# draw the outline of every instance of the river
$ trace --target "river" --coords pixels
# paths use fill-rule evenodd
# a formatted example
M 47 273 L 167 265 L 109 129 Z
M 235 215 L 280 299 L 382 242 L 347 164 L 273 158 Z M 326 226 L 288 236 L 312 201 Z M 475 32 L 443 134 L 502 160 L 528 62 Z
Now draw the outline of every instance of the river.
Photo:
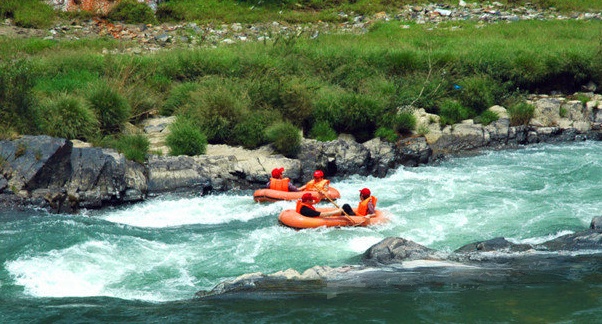
M 516 150 L 486 152 L 477 156 L 450 159 L 434 165 L 397 169 L 384 179 L 358 176 L 333 180 L 331 184 L 341 192 L 339 203 L 357 204 L 359 188 L 368 187 L 379 200 L 378 205 L 390 218 L 388 224 L 365 228 L 325 228 L 297 231 L 278 225 L 277 216 L 283 208 L 292 208 L 293 202 L 262 204 L 253 202 L 250 190 L 213 195 L 163 196 L 132 205 L 82 212 L 76 215 L 50 214 L 42 210 L 0 210 L 0 323 L 48 322 L 57 323 L 131 322 L 150 323 L 225 323 L 242 322 L 265 323 L 351 322 L 410 323 L 472 322 L 593 323 L 602 318 L 602 275 L 592 274 L 587 281 L 566 276 L 527 285 L 513 282 L 464 286 L 450 285 L 354 291 L 333 296 L 316 293 L 272 296 L 268 294 L 199 300 L 192 299 L 198 290 L 209 290 L 222 281 L 251 272 L 271 273 L 291 268 L 301 272 L 316 265 L 337 266 L 360 263 L 360 255 L 372 245 L 389 236 L 402 237 L 434 249 L 449 252 L 471 242 L 502 236 L 515 243 L 537 243 L 588 228 L 591 219 L 602 214 L 602 142 L 587 141 L 560 145 L 535 145 Z

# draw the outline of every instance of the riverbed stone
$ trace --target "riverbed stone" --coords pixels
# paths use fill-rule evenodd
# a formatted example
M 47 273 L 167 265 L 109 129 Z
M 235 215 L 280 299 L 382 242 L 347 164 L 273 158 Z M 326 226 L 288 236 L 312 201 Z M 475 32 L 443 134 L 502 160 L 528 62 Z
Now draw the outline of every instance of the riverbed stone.
M 367 265 L 377 265 L 397 263 L 401 263 L 406 260 L 425 259 L 433 259 L 434 257 L 435 250 L 423 246 L 414 242 L 398 237 L 389 237 L 374 245 L 364 252 L 362 259 L 363 263 Z
M 535 125 L 545 127 L 550 126 L 554 126 L 557 124 L 557 120 L 561 117 L 560 115 L 560 111 L 562 103 L 562 100 L 558 98 L 541 98 L 533 102 L 534 108 L 535 106 L 533 120 L 530 122 Z

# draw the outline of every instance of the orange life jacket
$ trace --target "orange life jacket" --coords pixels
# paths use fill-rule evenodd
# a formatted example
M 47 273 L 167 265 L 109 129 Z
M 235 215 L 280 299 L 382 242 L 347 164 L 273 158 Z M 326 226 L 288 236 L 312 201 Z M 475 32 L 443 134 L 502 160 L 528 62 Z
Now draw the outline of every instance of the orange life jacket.
M 305 206 L 313 210 L 316 210 L 315 207 L 310 204 L 302 202 L 302 200 L 297 200 L 296 208 L 296 212 L 300 214 L 301 213 L 301 209 L 304 205 Z
M 275 178 L 271 178 L 270 181 L 270 189 L 282 191 L 289 191 L 288 184 L 289 186 L 290 179 L 288 178 L 277 179 Z
M 368 204 L 371 200 L 373 205 L 375 207 L 376 207 L 377 199 L 376 197 L 372 196 L 370 196 L 359 203 L 357 210 L 357 215 L 364 216 L 366 216 L 368 213 Z
M 308 191 L 325 191 L 325 187 L 329 186 L 330 182 L 329 180 L 323 179 L 319 182 L 316 183 L 315 180 L 311 179 L 306 185 L 305 190 Z

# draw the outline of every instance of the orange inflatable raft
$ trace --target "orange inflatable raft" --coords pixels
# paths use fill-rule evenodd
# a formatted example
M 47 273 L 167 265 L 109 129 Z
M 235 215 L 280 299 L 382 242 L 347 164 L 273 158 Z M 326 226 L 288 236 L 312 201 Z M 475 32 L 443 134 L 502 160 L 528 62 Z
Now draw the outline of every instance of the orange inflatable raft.
M 375 215 L 368 218 L 361 216 L 348 216 L 342 215 L 338 216 L 318 217 L 307 217 L 300 214 L 293 209 L 288 209 L 281 212 L 278 219 L 281 224 L 292 228 L 299 229 L 325 227 L 331 227 L 366 226 L 385 223 L 388 219 L 383 214 L 382 210 L 376 210 Z M 332 208 L 316 208 L 316 210 L 321 212 L 335 210 Z
M 322 194 L 316 191 L 307 191 L 291 192 L 281 191 L 270 189 L 259 189 L 254 192 L 253 197 L 255 201 L 260 202 L 272 202 L 284 200 L 296 200 L 301 198 L 303 194 L 310 192 L 316 201 L 327 200 L 328 198 Z M 332 187 L 329 187 L 328 196 L 331 200 L 335 200 L 340 198 L 340 194 L 338 190 Z

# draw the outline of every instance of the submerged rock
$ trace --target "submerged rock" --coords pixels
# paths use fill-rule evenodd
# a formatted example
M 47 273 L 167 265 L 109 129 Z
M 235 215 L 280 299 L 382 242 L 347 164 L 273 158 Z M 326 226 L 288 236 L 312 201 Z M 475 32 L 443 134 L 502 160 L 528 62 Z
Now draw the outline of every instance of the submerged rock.
M 374 289 L 420 289 L 420 287 L 467 286 L 477 286 L 495 284 L 521 284 L 557 282 L 559 276 L 568 280 L 586 280 L 593 273 L 597 273 L 602 267 L 602 230 L 588 230 L 566 235 L 541 244 L 514 244 L 501 237 L 485 241 L 470 243 L 451 253 L 443 253 L 430 249 L 408 240 L 393 237 L 387 238 L 368 249 L 363 255 L 363 264 L 333 268 L 316 266 L 301 273 L 291 269 L 271 274 L 254 273 L 240 276 L 234 279 L 220 283 L 213 290 L 197 292 L 196 299 L 228 296 L 243 297 L 247 294 L 263 294 L 275 297 L 281 294 L 324 294 L 331 296 L 341 293 Z

